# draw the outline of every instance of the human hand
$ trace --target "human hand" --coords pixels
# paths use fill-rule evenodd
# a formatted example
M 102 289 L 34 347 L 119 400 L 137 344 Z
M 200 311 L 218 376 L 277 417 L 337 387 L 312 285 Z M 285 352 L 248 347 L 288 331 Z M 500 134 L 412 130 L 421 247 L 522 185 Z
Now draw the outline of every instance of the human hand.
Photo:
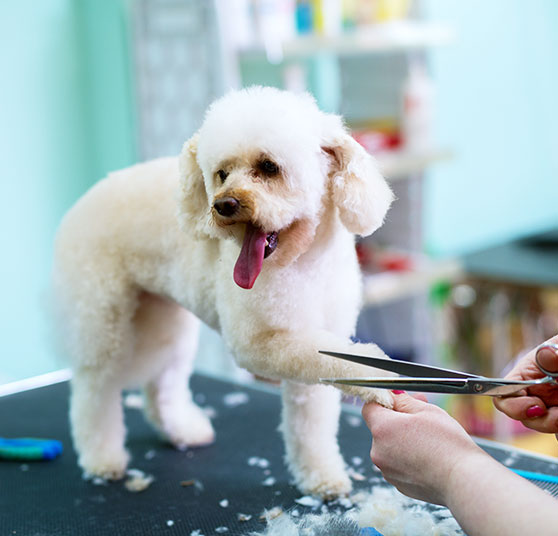
M 368 403 L 363 407 L 362 414 L 367 425 L 372 432 L 373 440 L 370 456 L 375 465 L 381 470 L 386 480 L 407 496 L 437 504 L 446 504 L 451 481 L 452 471 L 461 463 L 467 463 L 469 456 L 486 455 L 471 439 L 462 427 L 442 409 L 426 402 L 421 394 L 415 399 L 404 392 L 394 396 L 394 408 L 391 410 L 374 403 Z
M 494 404 L 497 409 L 514 419 L 521 421 L 526 427 L 540 432 L 553 433 L 558 433 L 558 385 L 538 385 L 524 390 L 522 396 L 494 398 Z M 535 358 L 537 349 L 534 349 L 519 361 L 505 378 L 515 380 L 533 380 L 546 376 L 537 366 Z M 545 350 L 540 352 L 539 360 L 544 368 L 550 371 L 558 371 L 558 351 Z M 558 335 L 545 342 L 558 344 Z

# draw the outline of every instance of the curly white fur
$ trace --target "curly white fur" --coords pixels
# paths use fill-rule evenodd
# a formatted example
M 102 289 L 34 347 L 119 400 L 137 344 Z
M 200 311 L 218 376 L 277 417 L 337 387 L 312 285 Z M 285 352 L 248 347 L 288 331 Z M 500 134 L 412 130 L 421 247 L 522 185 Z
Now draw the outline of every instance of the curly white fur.
M 80 465 L 90 474 L 114 478 L 123 476 L 128 460 L 120 396 L 122 388 L 138 384 L 145 385 L 147 415 L 160 432 L 179 448 L 212 442 L 214 435 L 210 422 L 193 402 L 187 385 L 197 344 L 198 318 L 221 333 L 240 366 L 262 376 L 284 380 L 283 430 L 289 466 L 302 492 L 335 495 L 349 492 L 350 484 L 336 441 L 339 393 L 331 387 L 316 385 L 321 377 L 369 375 L 371 370 L 319 354 L 317 349 L 383 354 L 375 345 L 352 345 L 349 339 L 354 330 L 360 303 L 360 278 L 352 233 L 367 235 L 381 225 L 393 196 L 371 157 L 348 135 L 339 117 L 321 112 L 309 95 L 299 96 L 270 88 L 255 87 L 227 94 L 212 105 L 199 132 L 188 141 L 179 157 L 152 161 L 110 174 L 86 193 L 66 215 L 57 234 L 53 280 L 67 349 L 73 361 L 71 424 Z M 349 393 L 390 406 L 389 393 L 359 388 L 346 388 Z M 220 215 L 214 203 L 234 197 L 240 202 L 235 214 Z M 262 261 L 262 235 L 277 233 L 277 248 Z
M 435 506 L 405 496 L 394 488 L 377 486 L 372 489 L 371 493 L 361 491 L 347 500 L 351 505 L 350 509 L 342 513 L 335 507 L 336 513 L 323 504 L 319 511 L 316 507 L 313 512 L 294 515 L 294 511 L 282 513 L 276 517 L 267 519 L 268 525 L 262 533 L 251 532 L 248 536 L 356 536 L 363 533 L 360 528 L 372 527 L 385 536 L 463 536 L 463 532 L 447 508 Z

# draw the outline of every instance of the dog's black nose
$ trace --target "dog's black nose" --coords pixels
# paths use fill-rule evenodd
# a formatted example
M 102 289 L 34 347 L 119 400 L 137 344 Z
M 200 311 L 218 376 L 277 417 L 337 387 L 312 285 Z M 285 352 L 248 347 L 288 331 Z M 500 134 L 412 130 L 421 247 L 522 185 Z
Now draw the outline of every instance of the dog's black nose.
M 238 200 L 232 197 L 227 197 L 218 199 L 214 203 L 214 208 L 221 216 L 230 217 L 234 215 L 238 211 L 240 204 Z

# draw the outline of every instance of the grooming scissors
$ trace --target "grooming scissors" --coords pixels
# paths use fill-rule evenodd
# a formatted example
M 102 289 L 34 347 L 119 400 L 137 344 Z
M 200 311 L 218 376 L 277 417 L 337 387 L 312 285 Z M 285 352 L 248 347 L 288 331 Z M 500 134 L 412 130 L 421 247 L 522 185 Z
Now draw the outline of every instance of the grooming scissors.
M 543 344 L 536 349 L 536 363 L 539 369 L 546 376 L 535 380 L 510 380 L 502 378 L 491 378 L 428 365 L 379 357 L 372 357 L 326 351 L 320 351 L 320 353 L 399 374 L 400 377 L 328 378 L 319 379 L 321 383 L 345 385 L 436 393 L 485 395 L 490 396 L 519 396 L 520 392 L 526 388 L 538 385 L 558 385 L 558 372 L 552 372 L 545 369 L 539 362 L 539 355 L 542 350 L 550 350 L 558 355 L 558 344 Z

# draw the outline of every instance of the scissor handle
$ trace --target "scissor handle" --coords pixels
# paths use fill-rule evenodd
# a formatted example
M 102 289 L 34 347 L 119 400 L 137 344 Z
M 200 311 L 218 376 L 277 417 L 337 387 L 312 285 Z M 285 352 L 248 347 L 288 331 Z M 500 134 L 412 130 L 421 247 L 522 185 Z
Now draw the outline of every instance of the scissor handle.
M 539 369 L 546 375 L 555 379 L 558 378 L 558 370 L 554 371 L 550 371 L 541 365 L 539 357 L 541 351 L 551 350 L 556 356 L 558 359 L 558 344 L 552 343 L 547 343 L 542 345 L 537 348 L 535 357 L 536 363 Z

